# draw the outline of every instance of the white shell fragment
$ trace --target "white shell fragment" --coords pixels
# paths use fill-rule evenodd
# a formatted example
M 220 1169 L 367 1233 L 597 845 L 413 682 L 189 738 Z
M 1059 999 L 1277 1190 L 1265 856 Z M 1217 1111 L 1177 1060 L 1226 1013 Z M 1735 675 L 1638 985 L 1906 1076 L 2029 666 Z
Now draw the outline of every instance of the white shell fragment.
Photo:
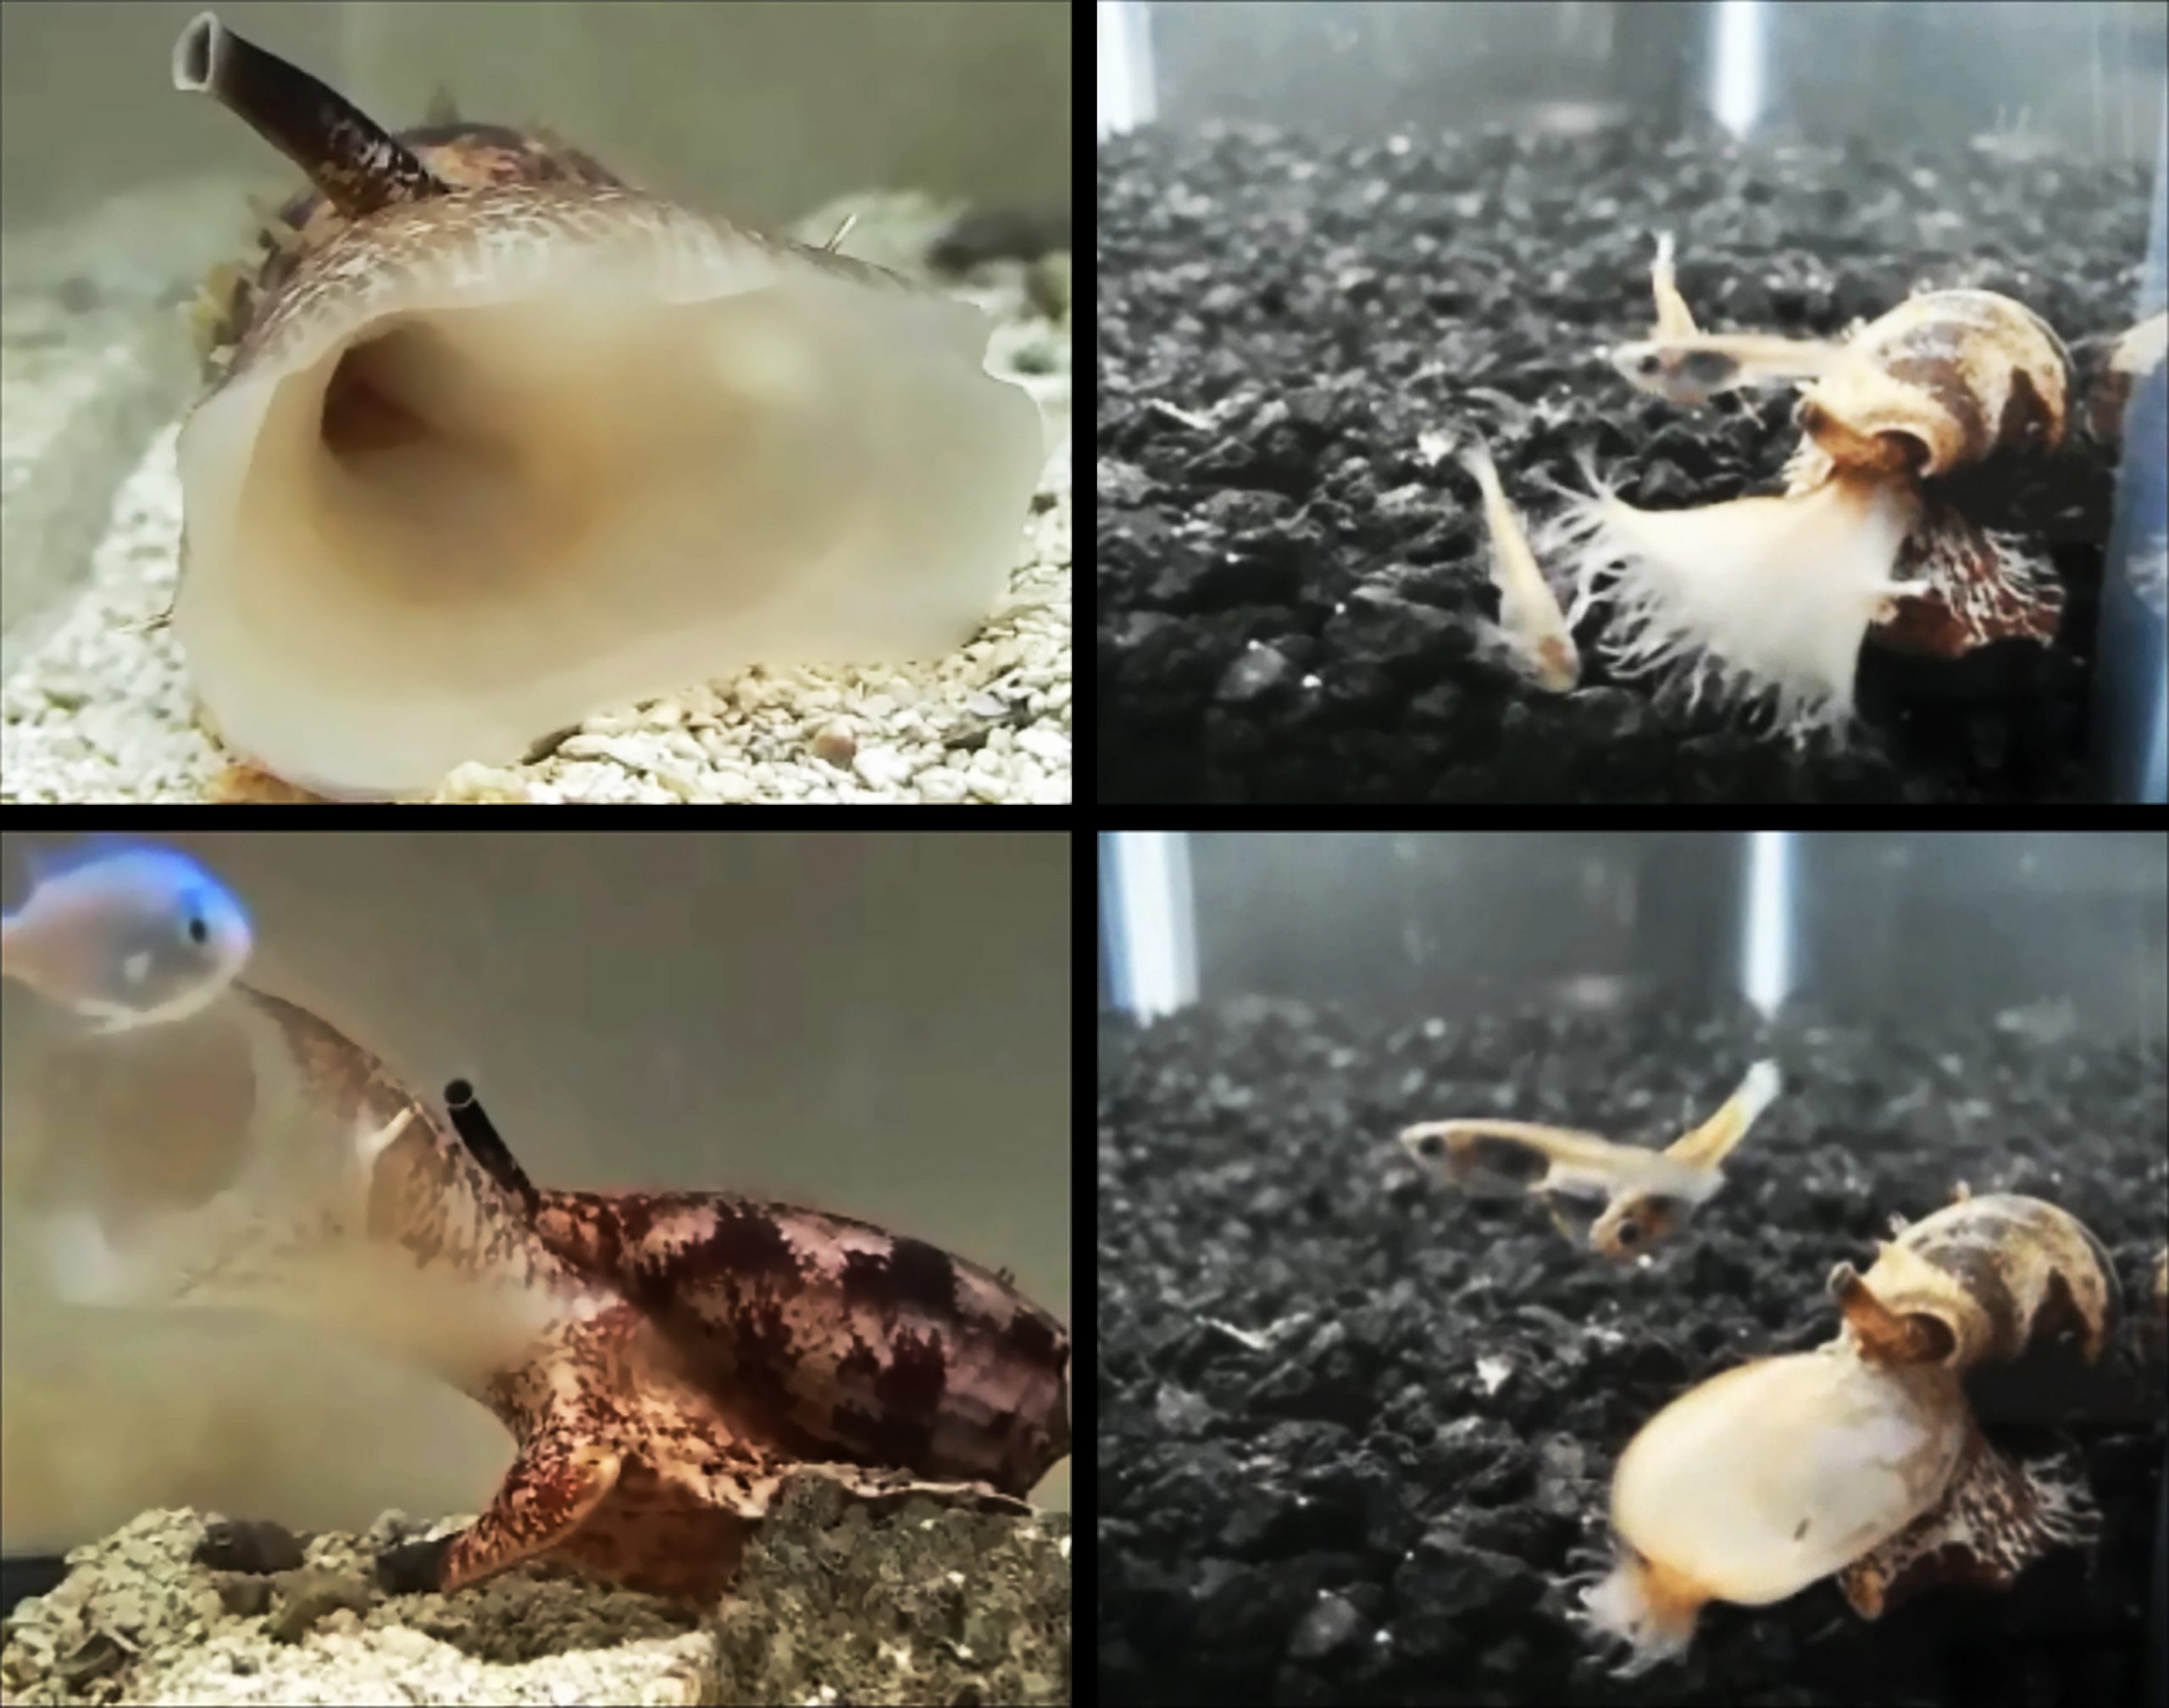
M 1038 411 L 1028 395 L 983 370 L 988 322 L 978 311 L 845 258 L 769 242 L 630 189 L 530 185 L 458 192 L 385 208 L 339 230 L 266 307 L 226 374 L 186 422 L 179 447 L 187 537 L 175 624 L 205 711 L 226 744 L 286 780 L 329 796 L 375 798 L 424 790 L 463 761 L 507 762 L 603 704 L 664 692 L 745 666 L 889 661 L 937 655 L 963 641 L 990 611 L 1012 563 L 1044 453 Z

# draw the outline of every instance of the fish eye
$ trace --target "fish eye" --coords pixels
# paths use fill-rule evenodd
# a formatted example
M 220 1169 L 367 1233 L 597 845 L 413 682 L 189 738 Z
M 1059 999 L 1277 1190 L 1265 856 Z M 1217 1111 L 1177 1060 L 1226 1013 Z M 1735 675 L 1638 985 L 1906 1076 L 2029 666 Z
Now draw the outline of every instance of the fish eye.
M 186 922 L 186 931 L 190 941 L 198 946 L 207 942 L 209 933 L 207 921 L 199 914 L 191 914 Z
M 1436 1156 L 1440 1151 L 1442 1142 L 1440 1135 L 1434 1134 L 1425 1134 L 1416 1140 L 1414 1147 L 1419 1155 L 1428 1157 Z
M 1640 1236 L 1640 1228 L 1635 1221 L 1630 1218 L 1623 1221 L 1617 1228 L 1615 1236 L 1618 1243 L 1623 1246 L 1636 1244 Z

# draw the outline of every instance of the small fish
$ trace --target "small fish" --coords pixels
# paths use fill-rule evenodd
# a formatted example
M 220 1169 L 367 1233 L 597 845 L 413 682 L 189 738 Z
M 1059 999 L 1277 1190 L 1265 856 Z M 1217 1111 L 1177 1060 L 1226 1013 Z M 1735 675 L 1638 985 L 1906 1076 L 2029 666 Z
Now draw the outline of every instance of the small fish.
M 1681 405 L 1697 405 L 1722 391 L 1749 387 L 1774 387 L 1821 377 L 1843 353 L 1843 345 L 1761 335 L 1702 333 L 1675 285 L 1673 236 L 1661 233 L 1650 273 L 1656 317 L 1651 339 L 1616 346 L 1604 352 L 1614 369 L 1639 388 Z
M 1551 589 L 1543 577 L 1518 518 L 1506 500 L 1488 450 L 1480 440 L 1462 452 L 1459 460 L 1481 488 L 1492 542 L 1492 579 L 1501 595 L 1501 626 L 1507 642 L 1535 680 L 1550 692 L 1567 692 L 1578 681 L 1579 659 L 1568 624 Z
M 1578 1240 L 1584 1237 L 1567 1221 L 1556 1196 L 1601 1198 L 1605 1206 L 1589 1224 L 1585 1238 L 1589 1246 L 1614 1261 L 1635 1256 L 1676 1232 L 1722 1185 L 1721 1164 L 1781 1089 L 1777 1064 L 1765 1060 L 1752 1066 L 1734 1093 L 1711 1117 L 1661 1151 L 1615 1143 L 1589 1133 L 1518 1121 L 1462 1119 L 1413 1124 L 1400 1134 L 1401 1143 L 1420 1163 L 1477 1196 L 1528 1195 L 1542 1197 L 1560 1230 Z
M 246 963 L 253 941 L 246 910 L 220 881 L 194 860 L 174 851 L 108 838 L 97 839 L 56 861 L 33 861 L 33 889 L 20 910 L 0 918 L 0 978 L 14 979 L 64 1007 L 100 1022 L 95 1031 L 114 1032 L 187 1018 L 218 997 Z

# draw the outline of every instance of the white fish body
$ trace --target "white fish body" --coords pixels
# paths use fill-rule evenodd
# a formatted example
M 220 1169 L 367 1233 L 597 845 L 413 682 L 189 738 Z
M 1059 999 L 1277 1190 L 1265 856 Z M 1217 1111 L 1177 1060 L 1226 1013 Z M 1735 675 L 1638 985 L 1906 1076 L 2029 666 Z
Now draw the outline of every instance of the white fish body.
M 1675 282 L 1673 236 L 1661 233 L 1650 272 L 1656 318 L 1650 339 L 1616 346 L 1605 353 L 1616 369 L 1638 388 L 1682 405 L 1699 405 L 1717 392 L 1734 389 L 1780 386 L 1815 379 L 1828 372 L 1844 352 L 1841 344 L 1759 335 L 1704 333 L 1698 327 Z
M 1492 544 L 1492 577 L 1501 596 L 1501 627 L 1517 655 L 1539 685 L 1553 692 L 1567 692 L 1578 681 L 1579 658 L 1568 624 L 1550 587 L 1543 577 L 1520 521 L 1505 496 L 1487 448 L 1479 441 L 1461 453 L 1461 462 L 1481 487 Z
M 76 854 L 35 871 L 31 892 L 19 911 L 0 917 L 0 978 L 12 979 L 110 1032 L 184 1019 L 216 1000 L 245 965 L 253 945 L 247 910 L 218 879 L 186 855 L 155 846 L 108 840 L 92 843 Z

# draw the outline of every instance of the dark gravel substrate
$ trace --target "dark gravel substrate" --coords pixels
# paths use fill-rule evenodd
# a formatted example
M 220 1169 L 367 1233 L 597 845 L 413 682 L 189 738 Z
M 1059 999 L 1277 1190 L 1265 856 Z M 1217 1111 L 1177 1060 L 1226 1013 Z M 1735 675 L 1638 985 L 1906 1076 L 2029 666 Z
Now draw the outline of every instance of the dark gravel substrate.
M 1917 1217 L 1949 1202 L 1954 1181 L 2050 1198 L 2100 1234 L 2132 1298 L 2169 1228 L 2164 1047 L 2072 1039 L 2039 1043 L 1991 1024 L 1872 1030 L 1794 1021 L 1773 1035 L 1748 1012 L 1695 1021 L 1691 1004 L 1653 1002 L 1621 1016 L 1391 1024 L 1287 1004 L 1190 1012 L 1144 1030 L 1103 1026 L 1100 1100 L 1100 1678 L 1107 1702 L 2132 1704 L 2163 1461 L 2161 1369 L 2131 1316 L 2115 1357 L 2081 1379 L 1977 1384 L 1976 1403 L 2000 1444 L 2025 1456 L 2076 1445 L 2106 1519 L 2099 1549 L 2050 1556 L 2003 1594 L 1941 1589 L 1865 1623 L 1826 1581 L 1767 1609 L 1711 1606 L 1685 1660 L 1621 1682 L 1566 1620 L 1561 1580 L 1602 1544 L 1612 1460 L 1640 1423 L 1685 1388 L 1750 1356 L 1809 1349 L 1837 1332 L 1823 1282 L 1838 1260 L 1867 1261 L 1893 1211 Z M 1716 1105 L 1755 1056 L 1775 1048 L 1789 1082 L 1685 1237 L 1621 1272 L 1564 1244 L 1534 1205 L 1469 1202 L 1416 1173 L 1390 1138 L 1409 1119 L 1490 1111 L 1589 1126 L 1647 1144 Z M 1254 1351 L 1207 1319 L 1273 1338 Z
M 1329 145 L 1259 127 L 1209 127 L 1194 135 L 1146 130 L 1101 145 L 1099 156 L 1099 791 L 1103 801 L 1350 801 L 2069 800 L 2082 796 L 2081 754 L 2111 460 L 2099 450 L 1996 474 L 1973 499 L 1981 519 L 2045 540 L 2069 591 L 2062 636 L 2053 650 L 2013 642 L 1949 663 L 1865 649 L 1858 700 L 1876 735 L 1844 751 L 1798 755 L 1722 711 L 1671 707 L 1640 683 L 1611 684 L 1591 655 L 1600 623 L 1583 624 L 1584 689 L 1558 699 L 1473 653 L 1471 618 L 1494 611 L 1473 485 L 1452 462 L 1427 467 L 1418 434 L 1480 427 L 1512 497 L 1534 519 L 1554 507 L 1535 476 L 1578 485 L 1570 448 L 1586 440 L 1628 501 L 1664 509 L 1771 490 L 1794 435 L 1788 393 L 1685 411 L 1634 391 L 1597 358 L 1600 347 L 1648 334 L 1652 230 L 1676 232 L 1681 290 L 1705 328 L 1830 336 L 1897 304 L 1917 285 L 1989 287 L 2025 301 L 2077 346 L 2127 324 L 2145 236 L 2144 169 L 1968 149 L 1953 157 L 1851 146 L 1760 149 L 1622 130 L 1537 141 L 1503 133 Z M 1208 418 L 1202 430 L 1162 412 L 1160 403 Z

